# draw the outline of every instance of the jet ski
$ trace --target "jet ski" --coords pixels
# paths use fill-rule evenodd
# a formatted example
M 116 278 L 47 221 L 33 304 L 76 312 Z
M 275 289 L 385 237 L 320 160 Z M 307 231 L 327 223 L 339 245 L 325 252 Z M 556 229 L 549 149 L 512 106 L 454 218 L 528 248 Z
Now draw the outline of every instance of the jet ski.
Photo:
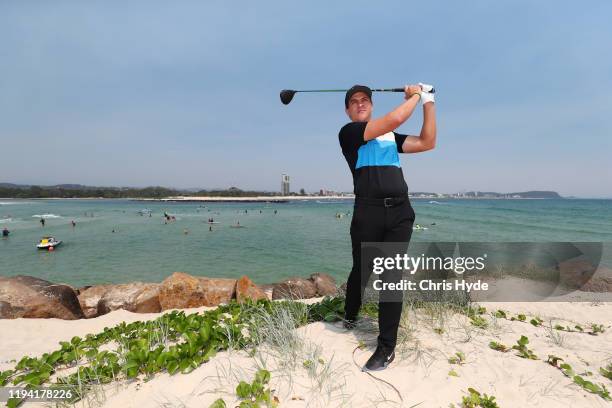
M 39 249 L 47 249 L 51 247 L 54 248 L 60 245 L 62 242 L 61 240 L 57 240 L 53 237 L 49 236 L 50 237 L 43 237 L 40 241 L 36 246 Z

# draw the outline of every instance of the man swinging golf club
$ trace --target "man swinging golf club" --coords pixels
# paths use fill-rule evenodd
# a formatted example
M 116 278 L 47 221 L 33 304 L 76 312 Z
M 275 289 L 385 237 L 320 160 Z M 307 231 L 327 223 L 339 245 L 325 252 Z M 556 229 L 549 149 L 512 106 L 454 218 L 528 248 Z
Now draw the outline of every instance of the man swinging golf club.
M 405 86 L 404 91 L 404 102 L 392 111 L 381 117 L 372 120 L 373 105 L 371 88 L 357 84 L 347 91 L 345 97 L 345 111 L 351 121 L 339 131 L 339 142 L 353 177 L 355 198 L 355 203 L 350 230 L 352 244 L 353 266 L 347 282 L 344 328 L 354 329 L 366 285 L 371 271 L 361 271 L 361 242 L 404 242 L 407 249 L 411 236 L 415 214 L 408 198 L 408 189 L 403 176 L 398 153 L 416 153 L 434 149 L 436 141 L 436 125 L 433 86 L 420 84 Z M 379 300 L 379 332 L 376 349 L 362 370 L 383 370 L 393 361 L 402 306 L 402 301 L 383 301 L 382 294 Z M 423 124 L 419 136 L 402 135 L 394 131 L 409 118 L 420 100 L 423 104 Z

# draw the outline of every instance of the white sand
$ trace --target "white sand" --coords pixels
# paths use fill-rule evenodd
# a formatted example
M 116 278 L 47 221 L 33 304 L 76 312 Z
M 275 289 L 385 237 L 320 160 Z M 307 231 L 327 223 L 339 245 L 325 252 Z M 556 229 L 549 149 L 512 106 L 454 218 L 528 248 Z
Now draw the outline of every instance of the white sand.
M 296 330 L 296 338 L 300 340 L 294 356 L 274 356 L 267 353 L 265 348 L 253 358 L 242 352 L 223 352 L 188 375 L 160 374 L 150 381 L 125 381 L 107 386 L 98 396 L 103 407 L 206 407 L 218 397 L 223 397 L 230 407 L 238 404 L 233 391 L 240 380 L 252 381 L 259 362 L 264 359 L 272 374 L 271 384 L 283 407 L 342 406 L 357 407 L 390 406 L 448 407 L 451 402 L 458 406 L 469 386 L 495 397 L 500 407 L 608 407 L 612 405 L 598 396 L 584 391 L 558 370 L 544 362 L 549 353 L 564 358 L 577 373 L 592 372 L 592 376 L 582 376 L 591 381 L 612 388 L 612 382 L 599 374 L 599 367 L 612 362 L 612 303 L 509 303 L 482 304 L 490 312 L 498 309 L 540 317 L 548 324 L 550 319 L 560 323 L 577 322 L 586 328 L 591 322 L 605 325 L 606 332 L 597 336 L 553 331 L 562 337 L 555 342 L 546 328 L 520 322 L 492 318 L 488 313 L 489 328 L 484 330 L 473 327 L 464 316 L 448 314 L 434 322 L 422 313 L 404 312 L 396 359 L 388 369 L 372 375 L 394 385 L 401 394 L 403 403 L 391 387 L 363 372 L 353 361 L 353 352 L 360 341 L 368 344 L 365 350 L 357 349 L 354 357 L 359 365 L 363 365 L 373 350 L 377 333 L 375 323 L 366 318 L 358 329 L 348 332 L 337 323 L 314 323 Z M 56 349 L 58 341 L 95 332 L 118 323 L 155 318 L 158 314 L 136 314 L 124 311 L 116 311 L 94 319 L 74 321 L 51 319 L 30 319 L 0 320 L 0 369 L 10 368 L 15 364 L 8 361 L 26 355 L 37 355 Z M 502 353 L 489 349 L 488 344 L 492 339 L 511 347 L 522 334 L 529 337 L 529 347 L 541 358 L 537 361 L 522 359 L 514 352 Z M 467 361 L 461 365 L 451 365 L 447 359 L 457 351 L 463 351 Z M 309 359 L 315 359 L 312 376 L 302 363 Z M 445 330 L 439 335 L 432 329 L 439 326 Z M 459 377 L 448 376 L 450 369 L 455 370 Z M 316 362 L 320 356 L 324 363 Z

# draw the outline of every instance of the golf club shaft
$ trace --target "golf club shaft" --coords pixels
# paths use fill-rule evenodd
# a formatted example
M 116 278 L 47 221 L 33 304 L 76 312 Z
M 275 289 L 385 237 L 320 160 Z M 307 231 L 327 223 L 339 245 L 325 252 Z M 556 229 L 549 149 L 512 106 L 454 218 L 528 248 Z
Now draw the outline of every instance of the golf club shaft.
M 318 93 L 341 92 L 347 92 L 347 89 L 331 89 L 309 90 L 295 90 L 285 89 L 280 92 L 280 99 L 283 104 L 288 105 L 292 101 L 295 94 L 298 93 Z M 371 92 L 394 92 L 401 93 L 405 92 L 405 88 L 386 88 L 382 89 L 371 89 Z M 436 91 L 431 86 L 427 86 L 430 93 L 434 93 Z
M 349 90 L 347 89 L 329 89 L 325 90 L 297 90 L 294 92 L 345 92 Z M 374 92 L 404 92 L 404 88 L 389 88 L 385 89 L 371 89 L 373 93 Z

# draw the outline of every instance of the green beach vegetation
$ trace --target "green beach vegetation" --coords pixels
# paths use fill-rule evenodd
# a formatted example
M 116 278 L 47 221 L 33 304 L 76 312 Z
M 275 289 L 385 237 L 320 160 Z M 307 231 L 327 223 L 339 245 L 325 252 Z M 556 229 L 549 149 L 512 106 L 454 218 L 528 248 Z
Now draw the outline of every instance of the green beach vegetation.
M 57 349 L 38 357 L 26 356 L 17 361 L 13 368 L 0 373 L 0 386 L 19 386 L 33 389 L 42 385 L 72 390 L 73 402 L 98 394 L 104 395 L 103 385 L 118 381 L 138 379 L 146 382 L 162 371 L 171 375 L 187 374 L 209 361 L 220 351 L 243 350 L 258 363 L 259 369 L 254 377 L 244 377 L 234 383 L 235 391 L 228 397 L 239 400 L 240 407 L 276 406 L 279 402 L 277 391 L 270 387 L 271 371 L 264 363 L 269 355 L 281 362 L 275 376 L 289 376 L 294 371 L 303 370 L 314 382 L 320 393 L 329 392 L 330 380 L 339 376 L 347 367 L 332 365 L 333 357 L 323 359 L 320 350 L 301 344 L 295 335 L 296 328 L 315 322 L 333 322 L 342 320 L 344 309 L 344 297 L 324 297 L 317 303 L 308 304 L 293 300 L 272 301 L 268 300 L 250 301 L 241 304 L 234 301 L 200 313 L 186 314 L 183 310 L 166 313 L 153 320 L 119 324 L 97 333 L 62 341 Z M 526 315 L 520 314 L 521 318 L 511 319 L 509 312 L 500 309 L 488 314 L 486 308 L 470 303 L 408 301 L 404 305 L 407 318 L 418 310 L 424 326 L 439 334 L 451 332 L 449 325 L 452 317 L 463 316 L 467 328 L 471 327 L 483 334 L 495 327 L 486 318 L 501 318 L 518 326 L 524 325 L 532 330 L 547 330 L 544 324 L 532 324 Z M 600 368 L 598 373 L 577 374 L 564 360 L 550 354 L 547 363 L 557 369 L 583 390 L 609 401 L 610 395 L 605 385 L 586 380 L 584 376 L 596 376 L 611 379 L 612 363 Z M 488 344 L 491 349 L 504 353 L 516 351 L 507 358 L 522 358 L 533 361 L 538 359 L 534 351 L 528 348 L 529 342 L 527 336 L 522 335 L 513 347 L 492 341 Z M 415 363 L 426 358 L 428 353 L 413 336 L 414 327 L 406 321 L 401 330 L 397 353 L 404 347 L 411 347 Z M 498 407 L 494 397 L 468 388 L 469 395 L 463 398 L 460 407 Z M 449 377 L 459 377 L 467 359 L 465 353 L 455 349 L 447 360 L 453 367 L 448 373 Z M 363 329 L 367 331 L 368 321 L 375 321 L 378 312 L 375 303 L 365 303 Z M 217 407 L 229 406 L 221 397 L 210 406 Z M 19 406 L 23 401 L 15 399 L 8 401 L 9 408 Z M 354 350 L 365 350 L 366 344 L 360 339 Z
M 469 395 L 462 398 L 461 408 L 500 408 L 495 401 L 495 396 L 489 396 L 486 394 L 482 394 L 473 388 L 468 388 Z
M 164 371 L 172 375 L 179 373 L 187 374 L 208 361 L 219 351 L 230 349 L 244 349 L 257 346 L 270 333 L 261 333 L 261 327 L 267 327 L 266 320 L 277 314 L 290 315 L 298 326 L 317 321 L 328 321 L 339 320 L 344 307 L 344 299 L 326 297 L 321 302 L 309 305 L 300 302 L 259 300 L 240 304 L 235 301 L 202 313 L 185 314 L 182 310 L 167 313 L 152 321 L 139 321 L 127 324 L 125 322 L 96 334 L 89 334 L 83 338 L 74 336 L 70 341 L 60 342 L 60 348 L 38 358 L 26 356 L 21 359 L 13 369 L 0 372 L 0 386 L 12 385 L 30 388 L 51 384 L 55 387 L 71 390 L 72 402 L 78 401 L 101 385 L 122 379 L 132 379 L 138 377 L 150 379 L 157 373 Z M 255 389 L 258 398 L 269 399 L 269 394 L 258 386 L 266 383 L 260 378 L 270 378 L 261 373 L 257 388 L 251 383 L 249 390 Z M 17 407 L 24 401 L 10 398 L 7 407 Z M 63 370 L 74 371 L 68 375 L 60 375 Z M 240 395 L 245 394 L 243 384 Z

